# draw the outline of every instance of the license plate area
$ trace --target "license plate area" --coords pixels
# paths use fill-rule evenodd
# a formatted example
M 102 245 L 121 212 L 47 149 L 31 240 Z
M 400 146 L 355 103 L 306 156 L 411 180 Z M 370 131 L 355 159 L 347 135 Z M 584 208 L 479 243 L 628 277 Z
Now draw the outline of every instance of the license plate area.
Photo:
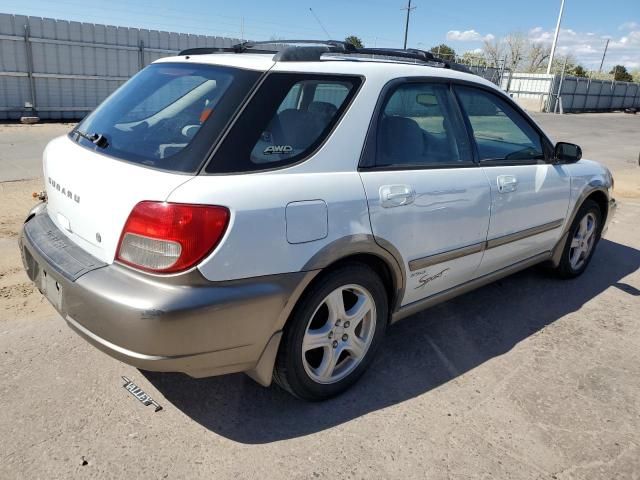
M 58 311 L 62 311 L 62 293 L 63 295 L 62 287 L 58 281 L 45 270 L 40 269 L 40 278 L 39 287 L 41 292 Z
M 106 264 L 92 256 L 70 240 L 55 226 L 47 214 L 41 214 L 34 217 L 25 224 L 24 229 L 25 242 L 29 248 L 33 250 L 33 256 L 39 265 L 35 269 L 46 267 L 48 275 L 52 270 L 58 278 L 63 278 L 72 282 L 76 281 L 79 277 L 93 270 L 106 266 Z M 41 284 L 44 288 L 44 278 Z M 29 278 L 35 278 L 35 271 L 34 276 Z

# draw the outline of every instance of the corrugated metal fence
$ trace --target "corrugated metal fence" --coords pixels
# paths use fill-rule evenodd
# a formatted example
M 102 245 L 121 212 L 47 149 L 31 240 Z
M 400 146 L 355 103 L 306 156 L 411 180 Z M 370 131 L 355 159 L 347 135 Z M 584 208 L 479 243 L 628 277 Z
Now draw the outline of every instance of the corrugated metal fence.
M 160 57 L 172 55 L 183 49 L 197 47 L 223 47 L 239 43 L 239 39 L 120 27 L 16 15 L 0 14 L 0 119 L 16 119 L 22 116 L 35 114 L 44 119 L 76 119 L 84 116 L 125 81 L 142 68 Z
M 502 87 L 517 101 L 524 107 L 532 111 L 561 112 L 575 113 L 619 110 L 627 108 L 640 108 L 640 83 L 620 82 L 559 75 L 520 73 L 515 73 L 503 77 Z
M 608 81 L 604 80 L 591 80 L 587 78 L 571 77 L 563 77 L 556 76 L 552 89 L 553 95 L 548 107 L 549 111 L 557 111 L 561 108 L 566 112 L 595 111 L 603 111 L 618 110 L 626 108 L 640 107 L 640 83 Z
M 5 14 L 0 14 L 0 119 L 17 119 L 24 115 L 37 115 L 44 119 L 77 119 L 83 117 L 126 80 L 146 65 L 161 57 L 175 54 L 182 49 L 197 47 L 214 47 L 231 46 L 241 40 L 231 38 L 177 33 Z M 614 110 L 633 107 L 640 108 L 640 84 L 587 79 L 557 75 L 509 73 L 505 69 L 486 69 L 473 72 L 499 84 L 502 76 L 502 87 L 527 108 L 538 111 L 561 111 L 569 112 Z
M 499 86 L 500 86 L 501 77 L 502 78 L 510 73 L 510 69 L 484 66 L 469 64 L 465 64 L 469 69 L 474 74 L 482 77 Z

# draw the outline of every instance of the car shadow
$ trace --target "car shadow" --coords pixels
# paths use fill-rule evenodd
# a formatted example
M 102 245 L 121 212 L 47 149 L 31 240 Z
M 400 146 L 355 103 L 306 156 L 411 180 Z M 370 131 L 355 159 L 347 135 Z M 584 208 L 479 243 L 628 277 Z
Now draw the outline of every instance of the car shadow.
M 182 374 L 142 372 L 170 403 L 207 429 L 238 442 L 250 444 L 259 444 L 311 434 L 426 393 L 487 361 L 508 351 L 518 343 L 569 313 L 577 311 L 588 301 L 610 287 L 617 288 L 629 295 L 638 295 L 638 290 L 620 281 L 640 267 L 640 250 L 603 239 L 586 273 L 581 277 L 568 281 L 559 280 L 536 268 L 524 271 L 415 315 L 392 326 L 383 345 L 368 372 L 355 386 L 339 397 L 320 403 L 307 403 L 294 398 L 277 387 L 263 388 L 242 374 L 202 379 L 194 379 Z

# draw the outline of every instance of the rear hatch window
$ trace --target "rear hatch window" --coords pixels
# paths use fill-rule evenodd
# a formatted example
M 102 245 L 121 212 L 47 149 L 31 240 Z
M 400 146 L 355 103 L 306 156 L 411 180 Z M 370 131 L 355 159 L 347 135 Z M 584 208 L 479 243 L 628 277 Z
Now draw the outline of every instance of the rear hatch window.
M 180 63 L 159 63 L 148 66 L 128 81 L 108 98 L 70 133 L 70 137 L 85 147 L 121 160 L 168 171 L 184 173 L 195 173 L 204 161 L 207 153 L 260 76 L 261 72 L 211 65 Z

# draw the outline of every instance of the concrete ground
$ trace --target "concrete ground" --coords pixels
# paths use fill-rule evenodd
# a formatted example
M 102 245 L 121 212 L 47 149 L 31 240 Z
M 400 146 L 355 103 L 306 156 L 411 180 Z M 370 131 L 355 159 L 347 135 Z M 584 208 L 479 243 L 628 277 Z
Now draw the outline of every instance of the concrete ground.
M 42 176 L 42 153 L 47 143 L 55 137 L 66 134 L 73 128 L 74 124 L 66 123 L 46 123 L 31 125 L 14 124 L 0 124 L 0 182 L 38 178 Z
M 33 202 L 29 193 L 41 189 L 41 179 L 0 183 L 0 478 L 232 478 L 236 479 L 325 478 L 401 478 L 457 479 L 478 478 L 547 479 L 640 479 L 640 195 L 636 195 L 638 166 L 627 162 L 640 151 L 640 116 L 608 115 L 600 116 L 539 116 L 539 120 L 557 140 L 575 141 L 583 144 L 586 157 L 603 159 L 615 174 L 621 208 L 586 273 L 576 280 L 559 281 L 533 268 L 421 313 L 393 326 L 369 373 L 351 390 L 335 400 L 317 404 L 299 402 L 275 387 L 264 389 L 242 375 L 195 380 L 183 375 L 141 372 L 102 354 L 73 333 L 25 277 L 15 242 L 22 218 Z M 121 375 L 132 379 L 164 407 L 160 413 L 142 405 L 123 389 Z M 3 158 L 18 158 L 6 145 L 13 142 L 30 127 L 10 127 L 11 137 L 0 127 Z M 25 164 L 39 165 L 39 159 L 25 155 Z M 16 175 L 0 161 L 3 175 Z
M 575 115 L 560 115 L 541 113 L 533 113 L 534 117 L 548 134 L 556 141 L 566 141 L 580 144 L 585 158 L 602 161 L 615 173 L 620 172 L 616 177 L 618 188 L 624 190 L 627 195 L 640 195 L 640 145 L 640 116 L 620 113 L 590 113 Z M 44 123 L 34 125 L 0 124 L 0 182 L 39 178 L 42 174 L 41 158 L 43 149 L 51 139 L 69 132 L 76 125 L 72 123 Z
M 534 113 L 533 116 L 539 123 L 548 135 L 552 137 L 554 141 L 565 141 L 579 144 L 582 148 L 584 158 L 600 161 L 609 167 L 615 178 L 617 195 L 623 195 L 640 197 L 640 114 L 608 113 L 593 113 L 560 115 L 544 113 Z

